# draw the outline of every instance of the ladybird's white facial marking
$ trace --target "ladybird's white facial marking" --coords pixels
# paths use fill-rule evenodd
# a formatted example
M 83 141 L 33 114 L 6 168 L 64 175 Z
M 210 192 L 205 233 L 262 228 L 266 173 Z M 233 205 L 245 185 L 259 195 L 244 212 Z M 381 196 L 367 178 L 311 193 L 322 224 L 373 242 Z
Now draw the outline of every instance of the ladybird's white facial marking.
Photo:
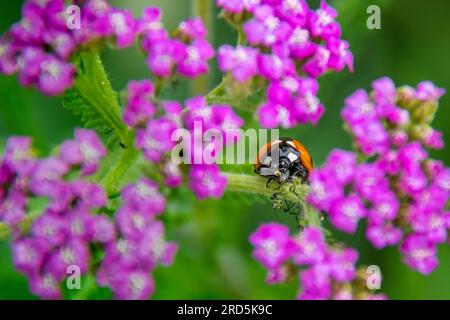
M 287 156 L 290 161 L 293 162 L 298 159 L 297 155 L 296 155 L 293 153 L 289 153 L 288 156 Z

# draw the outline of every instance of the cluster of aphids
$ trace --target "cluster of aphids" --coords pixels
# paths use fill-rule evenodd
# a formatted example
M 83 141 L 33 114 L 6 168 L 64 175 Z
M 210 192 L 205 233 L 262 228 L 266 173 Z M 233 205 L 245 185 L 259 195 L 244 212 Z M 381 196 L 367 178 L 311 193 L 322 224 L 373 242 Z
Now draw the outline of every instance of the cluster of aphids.
M 295 194 L 295 182 L 308 183 L 308 177 L 313 169 L 313 161 L 308 151 L 299 141 L 289 138 L 281 138 L 271 142 L 261 148 L 258 154 L 255 166 L 255 172 L 260 175 L 268 179 L 267 188 L 272 181 L 278 183 L 278 188 L 274 193 L 271 198 L 274 208 L 296 216 L 300 220 L 304 214 L 302 205 L 300 201 L 293 201 L 286 198 L 287 192 Z M 287 183 L 293 184 L 287 191 L 285 187 Z

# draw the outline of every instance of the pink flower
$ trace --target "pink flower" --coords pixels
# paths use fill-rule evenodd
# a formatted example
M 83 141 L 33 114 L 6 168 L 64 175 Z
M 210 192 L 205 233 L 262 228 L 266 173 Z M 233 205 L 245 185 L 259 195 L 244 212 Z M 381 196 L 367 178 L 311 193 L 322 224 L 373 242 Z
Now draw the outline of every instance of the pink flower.
M 164 28 L 162 22 L 162 14 L 161 10 L 157 7 L 148 7 L 144 9 L 144 10 L 142 19 L 138 21 L 138 33 L 143 35 L 143 47 L 148 47 L 153 41 L 163 40 L 168 38 L 168 32 Z
M 218 6 L 222 8 L 226 11 L 234 14 L 238 14 L 244 11 L 245 10 L 251 12 L 252 12 L 254 8 L 260 5 L 261 1 L 262 0 L 216 0 L 217 7 Z
M 250 242 L 255 248 L 253 253 L 254 257 L 268 269 L 275 269 L 279 267 L 289 259 L 292 253 L 293 243 L 289 236 L 289 230 L 287 227 L 274 223 L 261 225 L 250 237 Z
M 38 87 L 44 94 L 51 95 L 58 95 L 62 94 L 65 90 L 71 87 L 73 83 L 73 79 L 75 72 L 75 68 L 70 64 L 60 60 L 52 56 L 50 56 L 41 63 L 41 69 L 39 77 Z
M 288 40 L 289 49 L 290 51 L 290 55 L 294 58 L 301 59 L 313 56 L 316 51 L 318 46 L 313 42 L 311 38 L 310 31 L 301 27 L 297 26 L 292 32 Z
M 311 191 L 308 197 L 308 202 L 320 210 L 329 211 L 332 207 L 336 201 L 344 197 L 344 186 L 336 180 L 332 173 L 325 168 L 321 168 L 313 171 L 309 178 L 311 187 Z
M 54 246 L 62 245 L 66 238 L 66 227 L 65 223 L 64 218 L 60 216 L 55 212 L 47 211 L 36 219 L 33 224 L 31 229 L 32 235 L 38 238 L 44 239 L 50 244 Z
M 439 88 L 438 88 L 430 81 L 423 81 L 417 85 L 416 98 L 420 100 L 437 101 L 441 96 L 445 94 L 445 89 Z
M 328 62 L 328 66 L 332 69 L 336 71 L 342 71 L 346 67 L 353 73 L 353 54 L 349 50 L 349 44 L 347 41 L 341 40 L 337 38 L 332 38 L 327 42 L 327 47 L 330 52 L 330 57 Z
M 258 50 L 252 48 L 239 46 L 235 49 L 228 45 L 224 45 L 219 48 L 218 55 L 218 61 L 220 70 L 224 72 L 230 72 L 237 81 L 243 82 L 247 81 L 254 76 L 258 74 L 258 68 L 257 64 Z
M 138 210 L 147 214 L 157 215 L 163 212 L 165 208 L 166 202 L 164 197 L 159 192 L 158 187 L 156 183 L 150 180 L 145 178 L 141 178 L 136 184 L 131 184 L 124 187 L 121 194 L 123 201 L 128 204 L 134 209 Z
M 55 277 L 49 273 L 42 274 L 35 274 L 31 276 L 29 281 L 30 283 L 30 292 L 44 299 L 51 300 L 58 300 L 62 298 L 62 294 L 59 281 Z
M 207 30 L 201 18 L 199 17 L 194 17 L 196 18 L 191 18 L 181 22 L 178 28 L 182 35 L 192 40 L 192 39 L 205 38 L 207 35 Z
M 28 176 L 35 165 L 36 161 L 33 156 L 32 147 L 32 139 L 27 137 L 15 136 L 8 138 L 5 151 L 2 159 L 5 165 L 13 170 L 20 176 Z
M 120 270 L 118 274 L 115 275 L 114 280 L 111 284 L 111 288 L 115 294 L 115 298 L 119 300 L 145 300 L 149 298 L 153 293 L 155 289 L 154 286 L 154 282 L 148 272 L 137 270 Z
M 326 3 L 326 1 L 322 0 L 320 7 L 317 11 L 311 13 L 309 22 L 312 33 L 315 37 L 320 37 L 326 41 L 331 38 L 335 38 L 340 36 L 341 32 L 339 24 L 334 20 L 337 16 L 337 11 Z
M 282 1 L 275 1 L 280 3 L 276 5 L 275 10 L 277 14 L 288 22 L 293 26 L 305 27 L 307 23 L 307 20 L 311 12 L 306 1 L 304 0 L 286 0 Z
M 46 43 L 52 46 L 54 51 L 60 58 L 64 59 L 68 59 L 76 49 L 76 43 L 72 36 L 68 33 L 54 30 L 50 30 L 45 32 L 43 36 Z
M 315 125 L 322 116 L 325 110 L 324 106 L 320 102 L 317 96 L 318 90 L 318 84 L 316 80 L 307 78 L 308 79 L 302 79 L 299 84 L 299 96 L 295 99 L 294 104 L 294 108 L 298 122 L 301 123 L 307 123 L 309 122 Z
M 292 63 L 288 59 L 284 59 L 276 54 L 268 55 L 270 54 L 260 54 L 258 57 L 258 66 L 260 75 L 269 80 L 278 80 L 284 75 L 287 68 L 289 68 L 289 63 Z
M 127 10 L 122 10 L 114 9 L 109 12 L 108 17 L 110 26 L 112 33 L 115 37 L 116 44 L 118 48 L 125 48 L 130 46 L 134 43 L 136 34 L 137 24 L 133 17 L 132 13 Z
M 165 183 L 166 185 L 171 188 L 175 188 L 179 187 L 182 183 L 183 177 L 182 178 L 182 173 L 180 169 L 176 164 L 171 161 L 169 161 L 164 165 Z
M 164 238 L 164 226 L 162 222 L 158 221 L 154 221 L 146 228 L 143 235 L 138 248 L 138 255 L 142 261 L 146 261 L 151 262 L 155 264 L 160 263 L 163 265 L 168 266 L 172 264 L 174 260 L 178 247 L 175 243 L 171 242 L 166 242 Z
M 296 245 L 297 246 L 293 252 L 293 259 L 295 263 L 300 264 L 313 264 L 318 263 L 324 260 L 326 255 L 326 245 L 324 237 L 321 230 L 315 227 L 309 227 L 300 233 L 298 237 L 294 240 Z
M 426 236 L 415 234 L 410 234 L 401 245 L 401 250 L 405 263 L 413 269 L 418 271 L 424 274 L 429 274 L 438 266 L 438 261 L 436 255 L 436 247 L 432 242 L 428 240 Z
M 394 83 L 391 78 L 385 77 L 376 80 L 372 82 L 372 87 L 374 91 L 374 98 L 375 102 L 379 105 L 390 105 L 395 104 L 396 100 L 397 91 Z
M 69 165 L 74 166 L 80 165 L 82 170 L 82 175 L 90 175 L 97 171 L 99 163 L 106 155 L 106 150 L 98 136 L 94 131 L 83 129 L 75 129 L 75 140 L 69 140 L 62 145 L 60 149 L 60 158 Z
M 128 85 L 127 92 L 127 101 L 123 117 L 125 122 L 130 126 L 134 127 L 145 124 L 149 118 L 151 118 L 156 112 L 156 108 L 152 100 L 154 97 L 154 88 L 153 83 L 149 80 L 143 80 L 141 81 L 130 81 Z
M 354 187 L 357 192 L 362 196 L 370 200 L 377 201 L 379 197 L 377 196 L 381 193 L 385 193 L 389 186 L 389 181 L 385 177 L 384 172 L 375 164 L 363 164 L 358 167 L 355 173 L 354 182 Z
M 408 216 L 407 218 L 413 229 L 413 231 L 419 234 L 425 235 L 431 243 L 444 243 L 447 239 L 447 230 L 445 218 L 441 213 L 442 212 L 431 211 L 415 206 L 411 206 L 409 209 Z
M 19 72 L 19 79 L 20 83 L 24 86 L 31 86 L 35 85 L 39 80 L 39 75 L 40 77 L 42 63 L 49 57 L 45 52 L 45 51 L 38 47 L 28 47 L 24 48 L 18 60 Z
M 87 245 L 83 242 L 79 240 L 71 240 L 54 252 L 52 254 L 46 264 L 46 268 L 49 274 L 59 281 L 67 276 L 67 268 L 70 266 L 75 265 L 79 267 L 82 274 L 86 273 L 88 271 L 89 263 L 89 258 L 90 254 Z
M 389 246 L 396 245 L 400 243 L 403 237 L 403 233 L 401 229 L 395 227 L 389 223 L 385 223 L 376 221 L 370 223 L 366 230 L 366 237 L 372 244 L 375 248 L 380 249 L 385 248 L 383 247 Z
M 356 276 L 355 264 L 358 259 L 358 253 L 356 250 L 347 248 L 343 250 L 332 250 L 329 254 L 328 258 L 331 266 L 330 273 L 332 278 L 339 282 L 348 282 L 353 280 Z
M 270 102 L 267 102 L 259 107 L 258 111 L 258 115 L 260 122 L 262 126 L 269 129 L 274 128 L 280 126 L 284 128 L 289 128 L 293 126 L 295 120 L 295 116 L 293 111 L 286 106 L 278 104 L 274 104 Z
M 159 162 L 164 158 L 164 154 L 172 150 L 175 145 L 175 141 L 172 141 L 172 133 L 177 129 L 177 125 L 171 120 L 164 118 L 154 119 L 148 121 L 146 129 L 141 129 L 137 132 L 136 143 L 137 148 L 143 150 L 145 157 L 150 161 L 155 162 Z
M 96 216 L 92 221 L 90 228 L 90 232 L 93 241 L 101 243 L 106 244 L 110 243 L 116 239 L 116 230 L 114 225 L 112 221 L 108 218 L 104 216 Z
M 331 283 L 329 275 L 330 271 L 328 265 L 318 264 L 300 273 L 300 283 L 302 291 L 298 297 L 299 300 L 320 300 L 329 299 L 331 294 Z
M 254 18 L 244 24 L 243 29 L 246 35 L 248 42 L 252 45 L 262 45 L 267 47 L 271 47 L 277 43 L 282 42 L 288 38 L 291 29 L 288 23 L 275 16 L 272 8 L 267 5 L 261 5 L 263 6 L 256 7 L 254 11 Z
M 63 184 L 62 179 L 65 174 L 69 172 L 69 167 L 66 163 L 61 160 L 57 158 L 48 158 L 39 161 L 37 165 L 33 169 L 32 176 L 29 183 L 29 188 L 35 195 L 52 197 L 58 195 L 58 190 Z
M 351 195 L 341 200 L 337 200 L 334 204 L 330 209 L 330 215 L 331 221 L 335 227 L 339 229 L 348 233 L 355 233 L 356 231 L 358 220 L 366 216 L 366 210 L 364 206 L 359 197 L 355 195 Z
M 13 263 L 16 269 L 21 272 L 30 276 L 35 274 L 36 270 L 40 269 L 44 261 L 45 257 L 47 253 L 50 249 L 48 242 L 43 239 L 25 238 L 12 243 L 12 255 Z
M 198 39 L 193 41 L 191 45 L 184 47 L 183 55 L 180 62 L 178 66 L 178 72 L 182 75 L 191 78 L 196 77 L 209 71 L 208 60 L 214 57 L 214 49 L 206 40 Z
M 308 62 L 304 64 L 303 69 L 308 75 L 313 78 L 317 78 L 327 72 L 330 61 L 331 52 L 327 49 L 323 47 L 318 47 L 312 58 Z
M 227 179 L 219 170 L 218 166 L 213 164 L 214 165 L 192 165 L 189 175 L 189 186 L 196 196 L 200 199 L 204 199 L 208 197 L 219 198 L 223 196 L 225 189 L 227 185 Z
M 186 49 L 184 44 L 177 40 L 167 39 L 169 40 L 161 40 L 154 43 L 153 42 L 151 46 L 148 50 L 148 56 L 147 61 L 151 71 L 157 76 L 166 78 L 171 76 L 177 64 L 181 62 L 183 58 Z

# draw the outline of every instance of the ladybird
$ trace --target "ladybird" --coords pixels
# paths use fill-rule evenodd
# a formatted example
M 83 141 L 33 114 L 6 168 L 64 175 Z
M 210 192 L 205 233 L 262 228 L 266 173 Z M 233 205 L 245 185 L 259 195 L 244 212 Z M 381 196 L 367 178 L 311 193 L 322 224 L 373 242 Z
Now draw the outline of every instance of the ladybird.
M 293 181 L 294 178 L 299 178 L 303 182 L 307 182 L 309 174 L 313 171 L 313 161 L 307 149 L 297 140 L 290 138 L 280 138 L 280 139 L 270 142 L 261 148 L 258 154 L 255 164 L 255 172 L 261 176 L 269 178 L 268 184 L 272 179 L 280 183 Z

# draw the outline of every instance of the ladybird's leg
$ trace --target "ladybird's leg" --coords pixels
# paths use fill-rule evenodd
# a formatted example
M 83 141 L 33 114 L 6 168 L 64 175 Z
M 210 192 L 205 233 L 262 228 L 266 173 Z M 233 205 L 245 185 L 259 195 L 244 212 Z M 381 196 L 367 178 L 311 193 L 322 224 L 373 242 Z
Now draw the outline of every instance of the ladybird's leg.
M 269 187 L 270 182 L 275 178 L 270 177 L 267 181 L 266 186 L 266 188 L 270 188 Z
M 297 203 L 293 203 L 293 214 L 297 216 L 298 216 L 301 210 L 301 208 L 299 204 Z
M 296 186 L 293 184 L 294 185 L 290 186 L 289 191 L 295 195 L 296 196 L 300 198 L 300 196 L 297 192 L 296 190 Z
M 271 177 L 270 177 L 266 184 L 266 188 L 270 188 L 269 187 L 270 182 L 274 181 L 275 182 L 279 185 L 278 186 L 275 190 L 279 190 L 280 189 L 282 185 L 278 180 L 278 179 Z
M 289 214 L 293 214 L 291 212 L 292 206 L 293 208 L 293 204 L 290 200 L 289 202 L 286 198 L 284 199 L 285 205 L 285 209 L 284 211 Z

